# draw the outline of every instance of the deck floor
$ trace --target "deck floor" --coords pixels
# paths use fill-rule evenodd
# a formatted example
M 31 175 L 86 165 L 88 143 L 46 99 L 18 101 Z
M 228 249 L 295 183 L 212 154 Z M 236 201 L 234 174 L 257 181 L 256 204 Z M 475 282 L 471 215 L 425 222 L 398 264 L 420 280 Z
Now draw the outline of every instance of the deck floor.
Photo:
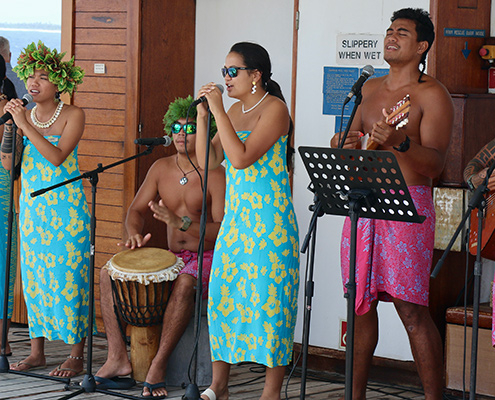
M 64 383 L 50 380 L 11 373 L 0 373 L 0 400 L 13 399 L 31 400 L 40 399 L 61 399 L 73 394 L 75 399 L 110 399 L 119 397 L 108 393 L 92 392 L 76 393 L 83 376 L 76 377 L 71 382 L 69 391 Z M 247 364 L 233 366 L 231 370 L 230 387 L 230 400 L 236 400 L 259 399 L 262 391 L 264 379 L 264 369 L 255 364 Z M 344 394 L 344 378 L 338 374 L 308 373 L 305 398 L 313 400 L 322 399 L 340 399 Z M 375 383 L 369 383 L 367 399 L 424 399 L 423 392 L 419 389 L 394 386 Z M 9 333 L 9 338 L 14 356 L 9 357 L 9 362 L 15 362 L 24 359 L 29 353 L 30 346 L 27 327 L 12 327 Z M 60 341 L 46 342 L 45 351 L 47 357 L 47 368 L 33 371 L 37 374 L 47 376 L 49 372 L 64 360 L 70 350 L 70 346 Z M 296 371 L 287 384 L 287 375 L 281 395 L 282 399 L 300 399 L 301 378 Z M 106 339 L 99 337 L 94 337 L 93 344 L 93 372 L 94 374 L 106 359 Z M 185 390 L 180 387 L 168 387 L 169 395 L 168 400 L 181 400 Z M 134 389 L 119 392 L 131 398 L 140 398 L 142 386 L 139 382 Z M 444 398 L 455 399 L 456 397 L 448 396 Z

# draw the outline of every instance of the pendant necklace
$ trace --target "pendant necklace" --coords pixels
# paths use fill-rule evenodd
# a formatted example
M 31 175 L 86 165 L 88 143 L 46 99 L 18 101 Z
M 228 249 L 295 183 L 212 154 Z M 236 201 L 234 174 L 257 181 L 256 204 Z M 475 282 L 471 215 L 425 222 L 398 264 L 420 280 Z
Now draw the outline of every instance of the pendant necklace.
M 242 104 L 241 109 L 242 107 L 242 111 L 244 114 L 249 112 L 256 108 L 265 98 L 269 93 L 267 91 L 264 96 L 253 106 L 247 110 L 244 110 L 244 104 Z
M 54 113 L 50 119 L 46 122 L 41 122 L 37 119 L 36 114 L 37 105 L 32 109 L 31 114 L 31 119 L 33 123 L 37 128 L 44 129 L 48 128 L 55 123 L 59 116 L 62 110 L 64 103 L 63 101 L 59 101 L 59 103 Z
M 178 162 L 178 155 L 176 158 L 176 162 L 177 166 L 181 172 L 182 172 L 183 176 L 180 180 L 179 182 L 181 185 L 185 185 L 189 182 L 188 181 L 187 175 L 196 170 L 194 169 L 193 169 L 187 172 L 184 172 L 182 168 L 180 166 Z

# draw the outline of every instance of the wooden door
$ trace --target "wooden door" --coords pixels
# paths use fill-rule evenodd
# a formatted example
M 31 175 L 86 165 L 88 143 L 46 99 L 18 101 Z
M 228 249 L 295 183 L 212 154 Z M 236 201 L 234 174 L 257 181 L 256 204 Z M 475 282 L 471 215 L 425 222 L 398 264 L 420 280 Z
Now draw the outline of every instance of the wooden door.
M 165 134 L 162 121 L 170 103 L 178 97 L 194 96 L 195 6 L 195 0 L 158 0 L 150 1 L 142 1 L 141 8 L 141 40 L 139 77 L 140 81 L 139 119 L 140 137 L 159 137 Z M 176 153 L 173 144 L 166 148 L 162 146 L 156 147 L 151 155 L 137 159 L 137 187 L 142 183 L 150 166 L 159 158 Z M 150 212 L 145 221 L 146 231 L 152 233 L 150 245 L 156 247 L 167 248 L 166 231 L 163 223 L 155 220 Z

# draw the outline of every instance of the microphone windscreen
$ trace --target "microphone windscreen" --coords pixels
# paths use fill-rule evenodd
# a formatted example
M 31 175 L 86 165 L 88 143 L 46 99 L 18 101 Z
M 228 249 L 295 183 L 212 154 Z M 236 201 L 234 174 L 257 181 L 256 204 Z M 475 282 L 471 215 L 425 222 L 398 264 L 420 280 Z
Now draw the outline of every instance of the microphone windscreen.
M 24 100 L 25 105 L 26 105 L 32 102 L 33 100 L 33 96 L 31 94 L 28 93 L 24 94 L 24 95 L 22 99 Z
M 216 84 L 216 86 L 221 92 L 223 95 L 224 89 L 223 85 L 219 84 Z
M 374 72 L 374 67 L 370 65 L 366 65 L 363 69 L 362 73 L 366 74 L 367 77 L 369 77 L 373 75 L 375 71 Z

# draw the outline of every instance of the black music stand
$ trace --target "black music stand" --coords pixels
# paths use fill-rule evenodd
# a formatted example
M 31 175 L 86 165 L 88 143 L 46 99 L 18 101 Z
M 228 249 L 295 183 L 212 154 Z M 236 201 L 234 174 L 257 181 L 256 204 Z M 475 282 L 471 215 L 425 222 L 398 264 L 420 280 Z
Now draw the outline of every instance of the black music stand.
M 339 149 L 311 147 L 299 147 L 299 151 L 312 182 L 318 198 L 318 203 L 315 208 L 316 215 L 320 210 L 327 214 L 350 216 L 351 224 L 350 258 L 349 269 L 349 280 L 346 285 L 347 292 L 344 296 L 347 300 L 347 330 L 345 376 L 345 400 L 352 400 L 353 355 L 354 351 L 354 328 L 356 285 L 355 281 L 357 230 L 357 224 L 360 217 L 418 223 L 422 223 L 426 217 L 418 215 L 397 161 L 393 152 L 383 151 Z M 303 339 L 303 348 L 307 348 L 309 337 L 309 329 L 305 329 L 307 333 Z M 305 365 L 302 372 L 305 373 Z

